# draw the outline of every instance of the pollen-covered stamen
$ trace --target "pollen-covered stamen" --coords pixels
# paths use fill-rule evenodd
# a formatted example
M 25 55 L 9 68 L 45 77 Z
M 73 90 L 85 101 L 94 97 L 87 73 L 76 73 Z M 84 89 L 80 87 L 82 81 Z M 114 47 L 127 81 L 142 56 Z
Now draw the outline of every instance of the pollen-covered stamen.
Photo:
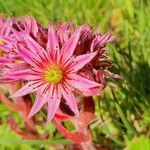
M 44 74 L 44 79 L 47 83 L 48 82 L 52 84 L 59 83 L 63 78 L 63 72 L 61 67 L 57 65 L 53 64 L 54 65 L 47 65 L 49 66 L 45 69 Z

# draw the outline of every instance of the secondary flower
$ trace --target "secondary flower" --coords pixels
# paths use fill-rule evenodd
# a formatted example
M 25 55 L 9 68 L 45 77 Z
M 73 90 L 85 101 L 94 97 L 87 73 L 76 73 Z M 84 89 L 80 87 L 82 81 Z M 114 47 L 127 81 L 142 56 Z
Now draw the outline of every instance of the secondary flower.
M 84 92 L 83 96 L 90 96 L 91 94 L 96 95 L 100 93 L 105 86 L 106 84 L 106 78 L 117 78 L 119 77 L 109 72 L 108 69 L 109 69 L 111 65 L 111 61 L 107 58 L 107 54 L 108 52 L 105 48 L 106 44 L 110 42 L 114 41 L 114 37 L 109 34 L 111 33 L 108 32 L 103 35 L 100 35 L 102 34 L 98 32 L 94 33 L 92 29 L 88 24 L 84 24 L 83 26 L 84 26 L 80 37 L 79 42 L 77 46 L 74 51 L 74 55 L 81 55 L 97 51 L 97 54 L 90 63 L 89 63 L 84 67 L 85 68 L 80 70 L 80 74 L 81 74 L 91 80 L 93 80 L 101 84 L 101 91 L 100 88 L 94 88 L 89 91 Z M 70 37 L 76 29 L 78 27 L 73 23 L 72 22 L 66 23 L 62 23 L 58 22 L 56 26 L 57 28 L 57 34 L 59 41 L 60 45 L 63 45 Z
M 25 95 L 29 93 L 36 92 L 36 99 L 34 104 L 29 114 L 29 118 L 31 117 L 41 109 L 44 104 L 48 103 L 48 121 L 51 121 L 57 110 L 59 106 L 61 99 L 65 99 L 67 103 L 74 113 L 78 115 L 77 102 L 75 96 L 76 90 L 79 93 L 83 93 L 90 90 L 94 88 L 100 87 L 100 84 L 92 80 L 86 78 L 79 74 L 79 70 L 80 70 L 84 67 L 97 55 L 97 51 L 81 55 L 75 56 L 74 51 L 78 44 L 83 27 L 79 27 L 65 43 L 60 47 L 56 33 L 52 25 L 49 25 L 48 34 L 48 40 L 47 45 L 45 49 L 38 44 L 33 38 L 28 35 L 23 34 L 24 42 L 23 44 L 19 43 L 19 54 L 22 58 L 26 64 L 29 64 L 29 68 L 24 69 L 16 71 L 9 72 L 5 74 L 5 78 L 12 80 L 27 80 L 28 82 L 24 87 L 19 90 L 13 95 L 10 97 L 17 97 Z M 17 63 L 16 66 L 17 69 Z

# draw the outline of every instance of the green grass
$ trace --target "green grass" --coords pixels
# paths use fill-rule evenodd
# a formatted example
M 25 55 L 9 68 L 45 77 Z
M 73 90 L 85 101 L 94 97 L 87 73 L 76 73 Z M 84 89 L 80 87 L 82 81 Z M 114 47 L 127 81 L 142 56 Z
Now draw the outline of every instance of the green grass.
M 140 136 L 149 138 L 150 134 L 150 94 L 150 58 L 149 60 L 150 52 L 150 13 L 150 0 L 85 0 L 56 0 L 58 1 L 50 0 L 0 0 L 0 13 L 9 16 L 17 16 L 32 15 L 40 22 L 44 25 L 47 25 L 49 21 L 55 22 L 59 20 L 62 21 L 74 21 L 79 25 L 86 22 L 93 26 L 95 28 L 100 27 L 103 33 L 109 29 L 116 38 L 115 46 L 109 45 L 109 54 L 111 59 L 114 63 L 113 67 L 111 68 L 112 72 L 118 73 L 123 76 L 123 80 L 113 80 L 109 82 L 107 87 L 101 97 L 96 98 L 96 113 L 97 121 L 91 125 L 94 137 L 93 136 L 94 142 L 114 149 L 121 149 L 129 144 L 132 147 L 129 141 Z M 10 112 L 5 108 L 0 108 L 1 116 L 2 120 Z M 0 142 L 0 146 L 4 145 Z M 39 149 L 43 149 L 40 146 Z M 29 148 L 34 147 L 34 143 L 33 146 Z

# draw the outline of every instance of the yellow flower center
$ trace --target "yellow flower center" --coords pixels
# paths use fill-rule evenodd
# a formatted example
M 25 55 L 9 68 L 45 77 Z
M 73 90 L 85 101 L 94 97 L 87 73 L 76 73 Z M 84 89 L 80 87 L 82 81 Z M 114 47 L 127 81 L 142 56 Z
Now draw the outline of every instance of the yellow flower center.
M 53 83 L 59 83 L 63 78 L 63 72 L 61 68 L 59 67 L 61 66 L 55 65 L 49 65 L 46 69 L 44 73 L 44 79 L 46 82 Z

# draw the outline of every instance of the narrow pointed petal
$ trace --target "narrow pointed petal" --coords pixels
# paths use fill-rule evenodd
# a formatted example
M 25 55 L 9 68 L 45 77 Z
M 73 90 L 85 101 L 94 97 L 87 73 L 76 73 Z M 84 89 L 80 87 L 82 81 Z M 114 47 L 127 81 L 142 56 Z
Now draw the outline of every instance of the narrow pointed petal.
M 68 78 L 71 78 L 66 81 L 68 81 L 68 85 L 69 84 L 75 88 L 80 89 L 87 89 L 95 87 L 99 87 L 100 85 L 100 84 L 96 82 L 85 78 L 80 75 L 76 74 L 68 74 L 68 76 L 67 74 Z
M 49 123 L 51 120 L 52 120 L 59 107 L 60 102 L 61 98 L 61 95 L 59 91 L 56 91 L 56 87 L 53 94 L 51 97 L 49 95 L 48 104 L 48 119 L 47 119 Z
M 43 49 L 43 47 L 37 43 L 34 39 L 29 36 L 26 36 L 25 41 L 26 39 L 26 44 L 27 44 L 32 53 L 34 53 L 34 58 L 36 58 L 39 62 L 39 60 L 43 61 L 48 60 L 49 62 L 50 58 L 47 54 L 47 51 Z
M 10 59 L 5 57 L 0 57 L 0 64 L 7 63 L 11 62 L 10 61 Z
M 37 42 L 33 40 L 29 35 L 25 35 L 24 38 L 24 40 L 30 50 L 31 51 L 36 54 L 39 50 L 40 52 L 40 50 L 42 47 L 37 43 L 35 43 Z
M 31 16 L 29 16 L 29 18 L 31 25 L 31 34 L 32 32 L 35 37 L 36 37 L 38 32 L 38 27 L 35 19 Z
M 87 97 L 95 95 L 95 96 L 99 96 L 101 94 L 103 86 L 99 86 L 101 87 L 96 87 L 87 89 L 83 89 L 83 91 L 81 88 L 81 92 L 83 96 Z
M 86 54 L 78 56 L 73 60 L 75 65 L 68 70 L 74 70 L 71 72 L 75 72 L 81 69 L 87 64 L 96 56 L 97 52 L 93 52 L 93 53 Z
M 59 46 L 57 36 L 55 34 L 54 28 L 50 23 L 48 30 L 48 37 L 47 50 L 51 52 L 52 53 L 54 52 L 52 51 L 59 50 Z
M 9 97 L 14 98 L 26 95 L 29 93 L 30 93 L 34 92 L 38 90 L 36 87 L 37 86 L 40 84 L 41 83 L 39 83 L 32 85 L 34 82 L 30 81 L 32 82 L 29 82 L 23 87 L 14 94 Z
M 17 79 L 15 80 L 10 79 L 5 77 L 1 77 L 3 78 L 0 78 L 0 83 L 5 84 L 9 84 L 17 81 Z
M 47 101 L 48 99 L 46 98 L 48 98 L 46 94 L 42 95 L 41 95 L 38 93 L 36 97 L 36 99 L 33 106 L 30 111 L 29 116 L 28 114 L 28 119 L 35 115 L 43 106 Z
M 19 64 L 11 63 L 5 63 L 5 67 L 11 69 L 9 70 L 14 71 L 23 70 L 29 68 L 29 65 L 25 63 L 17 63 Z
M 69 39 L 63 46 L 61 50 L 61 53 L 63 53 L 63 56 L 64 60 L 65 60 L 71 57 L 72 56 L 75 49 L 79 40 L 82 29 L 82 27 L 81 27 L 74 32 L 74 33 Z
M 64 87 L 60 86 L 61 92 L 64 98 L 73 112 L 77 115 L 79 114 L 78 108 L 77 107 L 77 102 L 75 97 L 73 93 L 67 89 L 64 89 Z
M 3 35 L 7 35 L 6 36 L 10 34 L 13 22 L 12 19 L 8 19 L 7 21 L 2 28 L 0 32 L 2 36 Z
M 19 51 L 19 55 L 24 59 L 26 63 L 33 65 L 33 56 L 34 56 L 29 50 L 22 46 L 20 46 Z
M 0 45 L 0 49 L 1 49 L 6 52 L 8 52 L 12 51 L 12 47 L 11 47 L 7 45 Z
M 7 74 L 6 73 L 6 77 L 12 79 L 16 79 L 17 77 L 18 80 L 23 79 L 23 80 L 29 75 L 31 71 L 28 69 L 24 69 L 26 70 L 21 70 L 10 72 Z

